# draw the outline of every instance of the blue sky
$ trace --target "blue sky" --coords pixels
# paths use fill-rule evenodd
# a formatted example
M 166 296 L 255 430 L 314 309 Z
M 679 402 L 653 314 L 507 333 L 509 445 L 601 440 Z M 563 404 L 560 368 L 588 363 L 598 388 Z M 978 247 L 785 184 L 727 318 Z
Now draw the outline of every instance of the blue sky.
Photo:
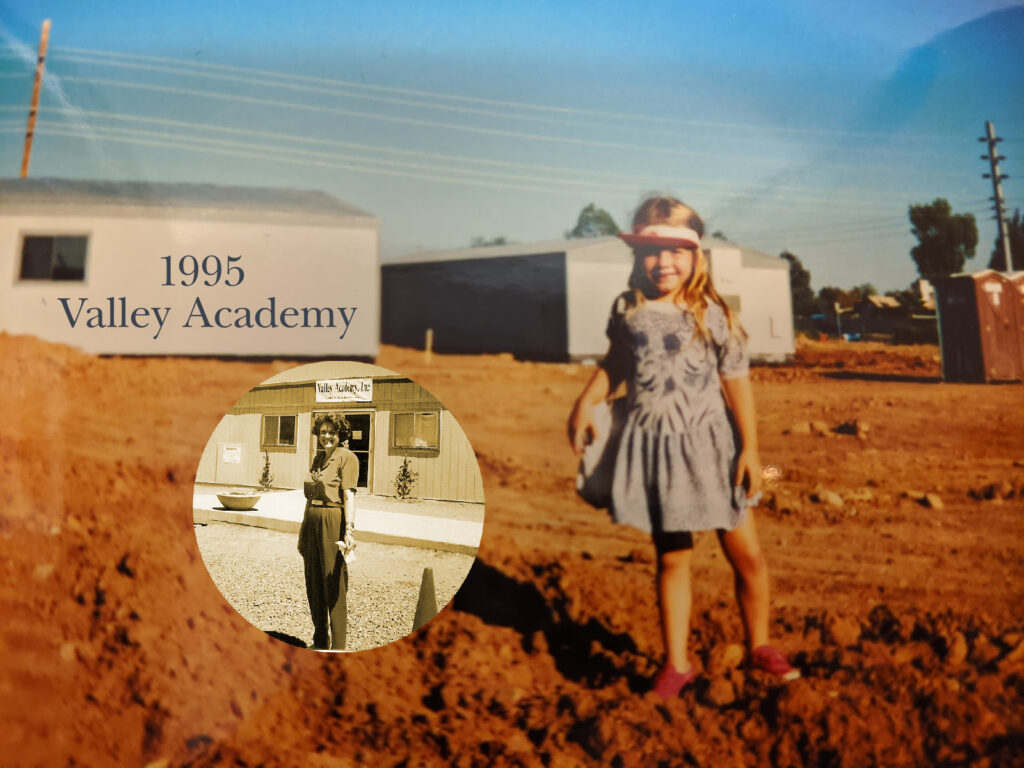
M 815 1 L 688 3 L 562 2 L 304 3 L 286 9 L 282 3 L 188 2 L 169 4 L 46 2 L 0 2 L 0 175 L 17 176 L 40 23 L 52 19 L 47 84 L 30 175 L 180 181 L 323 189 L 380 217 L 384 261 L 417 250 L 465 246 L 477 235 L 527 241 L 561 237 L 586 203 L 595 202 L 625 226 L 632 208 L 650 190 L 668 191 L 688 201 L 733 240 L 774 255 L 788 247 L 811 269 L 814 287 L 872 283 L 881 290 L 904 287 L 915 278 L 906 205 L 946 196 L 957 210 L 978 214 L 981 240 L 972 268 L 985 267 L 995 234 L 978 138 L 988 118 L 1005 138 L 1004 188 L 1010 208 L 1017 206 L 1024 142 L 1024 64 L 1017 48 L 1024 5 L 997 0 L 824 3 Z M 1013 8 L 1003 40 L 977 18 Z

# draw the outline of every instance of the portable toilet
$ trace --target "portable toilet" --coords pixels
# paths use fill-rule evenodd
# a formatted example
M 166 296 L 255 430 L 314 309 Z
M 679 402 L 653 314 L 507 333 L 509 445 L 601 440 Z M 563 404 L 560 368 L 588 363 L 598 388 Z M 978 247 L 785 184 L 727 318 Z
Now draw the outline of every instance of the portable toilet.
M 1011 285 L 1010 295 L 1015 315 L 1014 321 L 1017 334 L 1020 378 L 1024 379 L 1024 271 L 1003 273 Z
M 937 280 L 935 284 L 943 376 L 946 381 L 981 382 L 1020 380 L 1024 371 L 1021 358 L 1021 334 L 1017 320 L 1020 291 L 1013 281 L 992 269 L 979 272 L 960 274 Z

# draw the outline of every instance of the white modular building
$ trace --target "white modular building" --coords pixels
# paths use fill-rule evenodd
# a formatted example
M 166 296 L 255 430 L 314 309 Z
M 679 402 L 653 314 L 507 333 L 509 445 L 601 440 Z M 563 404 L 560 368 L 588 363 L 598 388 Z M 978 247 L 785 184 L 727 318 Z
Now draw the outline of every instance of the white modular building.
M 379 223 L 374 216 L 323 192 L 194 184 L 44 179 L 0 179 L 0 331 L 33 335 L 96 353 L 375 358 L 379 347 Z
M 748 348 L 752 359 L 767 362 L 781 362 L 795 355 L 795 346 L 789 266 L 788 261 L 724 240 L 708 237 L 702 239 L 702 248 L 709 261 L 714 286 L 738 316 L 749 337 Z
M 382 265 L 382 340 L 388 344 L 422 347 L 427 329 L 432 329 L 434 349 L 442 352 L 475 353 L 509 352 L 524 358 L 556 360 L 601 358 L 607 350 L 606 325 L 612 302 L 626 288 L 633 260 L 630 249 L 616 236 L 504 245 L 411 254 L 398 261 Z M 717 289 L 738 314 L 749 335 L 749 349 L 753 359 L 779 361 L 795 353 L 788 262 L 721 240 L 708 238 L 702 243 Z

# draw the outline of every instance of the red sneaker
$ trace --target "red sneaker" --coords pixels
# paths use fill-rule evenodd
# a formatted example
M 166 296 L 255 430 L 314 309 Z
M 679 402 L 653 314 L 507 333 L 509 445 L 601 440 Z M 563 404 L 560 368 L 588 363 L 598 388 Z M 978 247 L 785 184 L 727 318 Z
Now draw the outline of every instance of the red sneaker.
M 800 671 L 793 667 L 781 653 L 770 645 L 761 645 L 751 653 L 751 663 L 754 669 L 768 674 L 784 682 L 795 680 L 801 677 Z
M 655 678 L 652 690 L 662 699 L 671 699 L 677 697 L 682 690 L 696 679 L 696 674 L 692 665 L 684 672 L 677 671 L 671 664 L 667 663 Z

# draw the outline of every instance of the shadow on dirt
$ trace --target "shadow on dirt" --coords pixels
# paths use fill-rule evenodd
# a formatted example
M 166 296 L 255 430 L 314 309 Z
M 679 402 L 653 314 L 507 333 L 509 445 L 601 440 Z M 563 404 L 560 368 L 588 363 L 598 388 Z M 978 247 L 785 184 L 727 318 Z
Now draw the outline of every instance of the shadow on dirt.
M 267 631 L 266 634 L 276 640 L 301 648 L 305 648 L 306 644 L 303 640 L 285 633 L 276 631 Z
M 512 628 L 520 634 L 524 650 L 531 652 L 545 650 L 536 639 L 539 631 L 560 673 L 567 678 L 594 687 L 604 687 L 619 679 L 625 679 L 632 692 L 644 692 L 650 688 L 650 679 L 637 671 L 637 665 L 643 660 L 630 634 L 612 632 L 592 618 L 582 625 L 568 615 L 565 597 L 559 594 L 554 600 L 547 600 L 534 583 L 517 581 L 477 558 L 451 606 L 456 610 L 476 615 L 488 624 Z

